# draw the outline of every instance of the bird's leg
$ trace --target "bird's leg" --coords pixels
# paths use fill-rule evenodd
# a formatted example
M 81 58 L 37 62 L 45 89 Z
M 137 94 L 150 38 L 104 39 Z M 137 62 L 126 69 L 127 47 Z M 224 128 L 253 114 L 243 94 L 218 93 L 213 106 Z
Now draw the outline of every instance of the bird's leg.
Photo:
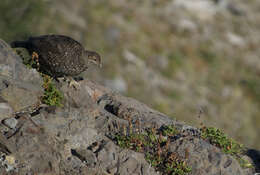
M 73 87 L 77 90 L 80 86 L 80 84 L 76 81 L 72 78 L 74 77 L 68 77 L 69 83 L 69 87 Z
M 73 87 L 77 90 L 80 86 L 80 85 L 77 81 L 72 78 L 74 77 L 71 77 L 67 76 L 69 77 L 64 77 L 56 78 L 56 81 L 61 82 L 61 81 L 69 83 L 68 84 L 69 88 Z
M 57 77 L 54 79 L 58 82 L 63 82 L 61 81 L 66 82 L 67 78 L 66 80 L 66 77 Z

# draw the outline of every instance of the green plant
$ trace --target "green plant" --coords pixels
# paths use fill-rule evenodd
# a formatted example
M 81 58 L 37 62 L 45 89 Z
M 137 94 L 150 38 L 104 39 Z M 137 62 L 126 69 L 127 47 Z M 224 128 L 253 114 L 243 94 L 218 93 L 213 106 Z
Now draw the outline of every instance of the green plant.
M 201 136 L 203 139 L 207 139 L 210 143 L 220 148 L 224 153 L 229 154 L 236 158 L 242 167 L 248 167 L 252 166 L 250 163 L 242 158 L 241 157 L 244 151 L 244 147 L 243 145 L 236 142 L 233 139 L 229 138 L 228 137 L 225 133 L 221 131 L 217 128 L 211 127 L 203 127 L 201 130 Z
M 62 106 L 62 101 L 63 97 L 62 93 L 58 90 L 52 82 L 52 78 L 46 75 L 43 75 L 44 84 L 43 85 L 44 90 L 44 94 L 42 98 L 42 102 L 45 104 L 49 105 L 50 106 Z
M 43 80 L 44 95 L 42 97 L 42 102 L 50 106 L 62 106 L 61 101 L 62 103 L 63 96 L 61 92 L 56 88 L 52 81 L 52 78 L 49 76 L 42 73 L 41 73 Z M 32 54 L 32 56 L 24 49 L 20 49 L 15 49 L 14 50 L 22 59 L 24 64 L 29 68 L 36 68 L 38 71 L 39 67 L 38 60 L 38 55 L 35 53 Z
M 24 65 L 26 65 L 26 67 L 30 68 L 34 68 L 38 69 L 39 67 L 37 63 L 37 60 L 32 58 L 32 57 L 29 53 L 25 48 L 14 48 L 13 50 L 21 57 Z
M 240 157 L 237 158 L 237 159 L 239 163 L 242 168 L 253 168 L 253 166 L 249 161 L 244 159 Z
M 129 132 L 127 135 L 125 132 L 126 128 L 123 128 L 125 134 L 117 133 L 114 139 L 117 144 L 122 148 L 131 149 L 135 151 L 142 152 L 145 154 L 145 158 L 157 171 L 161 171 L 163 174 L 176 175 L 184 175 L 190 172 L 191 168 L 187 166 L 186 161 L 182 158 L 176 153 L 169 152 L 168 147 L 170 143 L 170 137 L 178 133 L 177 129 L 172 126 L 164 126 L 162 129 L 148 128 L 142 133 L 135 133 L 131 132 L 132 124 L 129 124 Z M 168 138 L 166 140 L 163 135 Z M 159 133 L 159 136 L 156 134 Z
M 167 126 L 167 125 L 162 128 L 162 132 L 163 136 L 172 136 L 178 134 L 179 132 L 173 125 L 169 125 Z
M 185 161 L 181 161 L 177 160 L 172 163 L 166 163 L 166 165 L 167 171 L 171 172 L 172 175 L 184 175 L 189 172 L 191 172 L 191 168 L 187 166 Z

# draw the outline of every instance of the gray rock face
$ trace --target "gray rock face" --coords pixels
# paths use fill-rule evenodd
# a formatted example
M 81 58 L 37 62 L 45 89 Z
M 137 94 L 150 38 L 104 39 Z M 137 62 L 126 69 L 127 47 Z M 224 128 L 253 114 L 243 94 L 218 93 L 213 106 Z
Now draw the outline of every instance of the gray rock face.
M 41 77 L 37 72 L 35 69 L 29 69 L 24 66 L 20 57 L 15 54 L 11 49 L 9 45 L 2 40 L 0 38 L 0 75 L 1 79 L 0 80 L 5 82 L 5 85 L 8 81 L 12 81 L 13 84 L 15 79 L 15 83 L 19 83 L 26 86 L 26 87 L 30 87 L 31 89 L 35 88 L 36 89 L 41 89 L 42 81 L 41 82 Z
M 174 124 L 180 130 L 188 132 L 173 140 L 171 140 L 169 149 L 181 155 L 189 148 L 189 153 L 187 159 L 187 163 L 192 169 L 191 174 L 229 174 L 248 175 L 253 173 L 253 169 L 242 169 L 235 159 L 221 152 L 218 148 L 199 138 L 197 133 L 197 129 L 184 124 L 184 123 L 173 120 L 161 113 L 156 111 L 133 99 L 124 97 L 89 80 L 84 80 L 80 82 L 80 88 L 77 90 L 68 87 L 64 81 L 57 84 L 64 96 L 63 107 L 36 107 L 37 97 L 42 94 L 41 85 L 42 81 L 35 71 L 25 68 L 24 66 L 3 41 L 0 41 L 0 79 L 4 82 L 0 89 L 0 113 L 2 122 L 6 125 L 0 125 L 0 174 L 64 174 L 69 175 L 78 174 L 82 175 L 95 174 L 118 174 L 122 175 L 133 174 L 153 175 L 159 174 L 145 159 L 144 154 L 121 148 L 111 139 L 113 135 L 122 131 L 122 126 L 127 126 L 129 116 L 133 121 L 140 120 L 140 130 L 150 127 Z M 18 71 L 22 74 L 32 74 L 32 78 L 26 77 L 21 77 L 15 72 Z M 24 110 L 32 107 L 34 110 Z
M 233 158 L 222 153 L 221 152 L 220 150 L 213 147 L 208 143 L 203 140 L 201 140 L 197 138 L 189 137 L 185 137 L 187 138 L 182 138 L 176 141 L 176 143 L 171 145 L 170 147 L 170 151 L 172 152 L 176 152 L 180 155 L 182 155 L 186 152 L 185 149 L 187 149 L 189 153 L 190 158 L 188 158 L 188 164 L 192 164 L 193 173 L 194 175 L 207 174 L 233 174 L 240 175 L 244 174 L 237 161 Z
M 1 102 L 0 105 L 0 118 L 1 120 L 12 115 L 13 111 L 11 107 L 6 103 Z
M 15 128 L 18 122 L 15 118 L 9 118 L 4 120 L 3 119 L 3 123 L 8 127 L 12 129 L 16 129 Z
M 4 41 L 0 40 L 0 98 L 9 105 L 1 105 L 2 107 L 7 106 L 12 109 L 7 109 L 6 107 L 2 110 L 7 110 L 15 112 L 20 112 L 24 110 L 29 110 L 39 101 L 39 97 L 42 96 L 43 92 L 42 83 L 43 85 L 42 79 L 38 72 L 33 69 L 29 69 L 22 63 L 22 59 L 15 54 L 11 49 Z M 6 113 L 8 118 L 10 114 Z M 2 112 L 0 111 L 0 115 L 3 115 Z

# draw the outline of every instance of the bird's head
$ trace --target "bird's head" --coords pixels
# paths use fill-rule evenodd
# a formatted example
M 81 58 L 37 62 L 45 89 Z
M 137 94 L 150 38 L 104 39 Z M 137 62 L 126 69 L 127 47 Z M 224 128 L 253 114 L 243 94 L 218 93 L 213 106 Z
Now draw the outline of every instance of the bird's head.
M 91 51 L 86 51 L 87 57 L 88 57 L 88 61 L 97 65 L 101 68 L 102 67 L 101 58 L 99 54 L 95 52 Z

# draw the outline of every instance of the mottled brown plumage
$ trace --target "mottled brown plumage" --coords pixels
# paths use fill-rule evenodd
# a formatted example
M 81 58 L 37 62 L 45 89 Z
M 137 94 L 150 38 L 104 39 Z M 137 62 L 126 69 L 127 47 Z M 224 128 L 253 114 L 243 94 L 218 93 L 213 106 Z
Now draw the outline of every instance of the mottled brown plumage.
M 26 41 L 15 41 L 11 43 L 11 47 L 15 48 L 20 47 L 26 48 L 30 53 L 36 52 L 39 56 L 38 62 L 39 60 L 40 71 L 48 74 L 55 78 L 69 76 L 71 77 L 76 76 L 87 69 L 90 62 L 92 62 L 100 66 L 101 66 L 101 61 L 100 56 L 96 52 L 90 51 L 85 50 L 83 46 L 80 43 L 69 37 L 61 35 L 41 35 L 43 36 L 31 37 Z

